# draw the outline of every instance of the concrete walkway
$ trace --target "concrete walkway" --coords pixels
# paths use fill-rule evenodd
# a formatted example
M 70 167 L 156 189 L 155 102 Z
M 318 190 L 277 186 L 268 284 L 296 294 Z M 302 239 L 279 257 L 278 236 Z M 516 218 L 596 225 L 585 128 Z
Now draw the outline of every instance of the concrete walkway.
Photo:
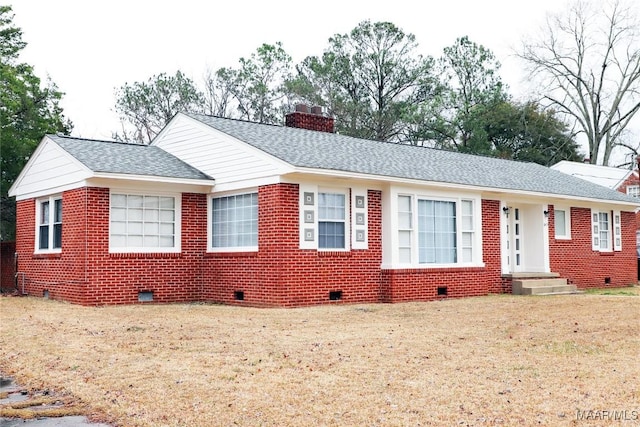
M 10 418 L 0 417 L 0 427 L 100 427 L 110 427 L 109 425 L 100 423 L 91 423 L 86 417 L 82 416 L 46 417 L 43 416 L 30 419 Z M 12 378 L 6 377 L 0 374 L 0 396 L 6 396 L 0 400 L 0 408 L 5 407 L 11 407 L 12 404 L 21 404 L 28 403 L 31 398 L 27 391 L 15 383 Z M 39 405 L 34 407 L 27 407 L 37 414 L 38 410 L 43 410 L 43 405 Z M 58 408 L 58 404 L 46 405 L 50 408 Z

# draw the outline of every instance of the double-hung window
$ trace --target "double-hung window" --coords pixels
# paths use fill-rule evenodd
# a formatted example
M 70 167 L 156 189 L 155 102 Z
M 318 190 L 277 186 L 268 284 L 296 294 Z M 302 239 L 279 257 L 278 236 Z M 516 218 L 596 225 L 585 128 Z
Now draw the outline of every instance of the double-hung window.
M 340 193 L 318 192 L 318 249 L 346 249 L 346 236 L 347 230 L 346 223 L 347 217 L 346 194 Z
M 244 250 L 255 251 L 258 247 L 258 193 L 254 192 L 250 193 L 212 198 L 211 207 L 211 238 L 210 250 L 230 250 L 235 251 Z
M 621 215 L 620 211 L 607 211 L 591 210 L 592 249 L 595 251 L 605 252 L 618 251 L 622 250 L 622 230 Z
M 61 196 L 52 196 L 47 198 L 38 200 L 37 207 L 36 252 L 60 252 L 62 247 L 62 200 Z
M 167 195 L 152 195 L 117 193 L 113 192 L 111 196 L 110 217 L 110 251 L 115 252 L 180 252 L 180 197 Z
M 570 209 L 561 207 L 555 207 L 554 210 L 555 237 L 557 239 L 571 239 L 571 226 Z
M 435 265 L 470 264 L 478 261 L 480 257 L 478 253 L 480 249 L 477 240 L 477 225 L 476 200 L 460 198 L 456 199 L 440 199 L 424 197 L 416 195 L 399 195 L 397 199 L 397 251 L 399 264 Z
M 629 185 L 628 187 L 627 185 L 626 191 L 627 195 L 634 197 L 640 198 L 640 185 Z

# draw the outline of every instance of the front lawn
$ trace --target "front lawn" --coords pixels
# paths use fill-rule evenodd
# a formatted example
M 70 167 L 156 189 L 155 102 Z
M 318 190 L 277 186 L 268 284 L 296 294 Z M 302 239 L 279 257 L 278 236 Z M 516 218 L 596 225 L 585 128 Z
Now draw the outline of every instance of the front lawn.
M 114 306 L 90 308 L 36 298 L 0 297 L 0 370 L 32 390 L 50 389 L 80 399 L 94 418 L 121 426 L 294 426 L 527 425 L 603 425 L 603 420 L 584 421 L 594 411 L 624 411 L 626 417 L 640 416 L 640 298 L 589 294 L 546 297 L 491 296 L 422 303 L 363 305 L 336 305 L 296 309 L 261 309 L 199 304 Z

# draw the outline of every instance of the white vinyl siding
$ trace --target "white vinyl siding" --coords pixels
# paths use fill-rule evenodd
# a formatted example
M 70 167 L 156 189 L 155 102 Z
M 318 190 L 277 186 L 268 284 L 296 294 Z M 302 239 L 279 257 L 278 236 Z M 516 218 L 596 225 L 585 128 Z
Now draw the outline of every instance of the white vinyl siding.
M 17 200 L 24 200 L 32 197 L 36 198 L 47 194 L 58 193 L 85 185 L 83 181 L 91 175 L 90 171 L 82 166 L 69 154 L 48 138 L 45 138 L 42 145 L 33 153 L 32 158 L 21 175 L 20 179 L 16 181 L 13 191 L 17 196 Z
M 274 159 L 269 158 L 263 153 L 227 135 L 206 126 L 187 117 L 177 116 L 166 132 L 161 134 L 153 144 L 172 154 L 206 174 L 214 177 L 218 186 L 230 182 L 243 181 L 277 175 L 282 171 Z
M 112 193 L 110 211 L 110 252 L 176 252 L 180 250 L 180 232 L 179 228 L 180 198 L 172 195 L 157 195 Z

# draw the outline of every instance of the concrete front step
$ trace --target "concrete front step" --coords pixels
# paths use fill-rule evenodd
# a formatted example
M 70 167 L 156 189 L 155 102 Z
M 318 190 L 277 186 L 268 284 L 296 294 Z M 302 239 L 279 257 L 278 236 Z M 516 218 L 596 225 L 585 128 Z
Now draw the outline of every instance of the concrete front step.
M 558 294 L 577 293 L 577 287 L 574 285 L 569 285 L 566 279 L 556 278 L 539 278 L 535 279 L 529 279 L 513 280 L 512 285 L 512 293 L 515 295 L 549 295 Z

